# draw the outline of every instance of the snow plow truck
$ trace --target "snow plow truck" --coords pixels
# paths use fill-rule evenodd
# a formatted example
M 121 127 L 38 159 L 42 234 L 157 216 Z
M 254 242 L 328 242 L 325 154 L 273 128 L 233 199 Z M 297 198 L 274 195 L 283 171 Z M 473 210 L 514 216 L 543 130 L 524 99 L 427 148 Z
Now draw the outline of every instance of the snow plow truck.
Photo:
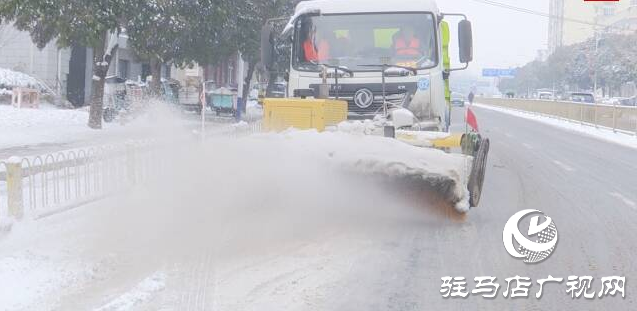
M 270 74 L 270 85 L 274 84 L 280 76 L 287 81 L 289 98 L 275 98 L 268 96 L 263 100 L 265 129 L 272 131 L 281 131 L 288 128 L 313 129 L 320 131 L 338 131 L 393 139 L 410 147 L 422 149 L 417 159 L 400 159 L 405 155 L 391 150 L 358 150 L 361 161 L 376 161 L 370 166 L 377 167 L 379 161 L 402 163 L 400 169 L 379 170 L 386 174 L 401 175 L 439 189 L 443 196 L 452 203 L 458 212 L 463 213 L 478 205 L 481 196 L 490 141 L 479 134 L 475 125 L 461 133 L 450 133 L 451 115 L 451 99 L 449 80 L 453 71 L 466 69 L 473 58 L 472 27 L 465 14 L 441 13 L 433 0 L 316 0 L 299 2 L 293 16 L 271 20 L 262 28 L 262 64 Z M 449 55 L 450 33 L 449 21 L 457 20 L 460 68 L 452 68 Z

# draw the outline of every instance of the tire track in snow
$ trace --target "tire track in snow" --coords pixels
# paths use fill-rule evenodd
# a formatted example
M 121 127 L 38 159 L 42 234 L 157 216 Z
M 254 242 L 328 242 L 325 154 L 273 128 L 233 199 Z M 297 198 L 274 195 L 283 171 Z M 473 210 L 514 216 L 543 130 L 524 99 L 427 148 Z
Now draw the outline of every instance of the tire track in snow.
M 610 195 L 611 196 L 618 199 L 624 203 L 626 205 L 632 208 L 633 209 L 637 210 L 637 203 L 636 203 L 630 199 L 620 193 L 616 192 L 611 192 Z
M 570 166 L 563 163 L 557 160 L 553 160 L 554 165 L 555 164 L 562 169 L 569 172 L 573 172 L 576 170 Z

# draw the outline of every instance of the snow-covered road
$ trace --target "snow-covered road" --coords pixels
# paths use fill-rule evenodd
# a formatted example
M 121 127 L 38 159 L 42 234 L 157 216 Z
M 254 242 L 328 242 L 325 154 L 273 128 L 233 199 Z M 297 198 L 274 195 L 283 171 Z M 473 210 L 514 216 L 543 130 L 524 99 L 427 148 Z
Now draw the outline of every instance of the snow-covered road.
M 482 131 L 493 141 L 482 204 L 463 220 L 457 219 L 437 201 L 418 190 L 339 173 L 306 163 L 278 148 L 259 148 L 221 140 L 199 152 L 199 157 L 181 159 L 182 167 L 167 178 L 118 197 L 35 222 L 18 224 L 8 236 L 0 237 L 0 301 L 6 310 L 447 310 L 535 310 L 554 309 L 629 310 L 637 307 L 630 281 L 637 276 L 635 264 L 637 203 L 637 158 L 635 150 L 537 122 L 490 110 L 475 108 Z M 566 283 L 548 285 L 541 300 L 535 299 L 538 284 L 531 286 L 529 299 L 505 299 L 501 289 L 497 299 L 485 299 L 476 294 L 465 299 L 443 299 L 440 293 L 441 276 L 465 276 L 472 290 L 474 277 L 495 275 L 502 286 L 505 278 L 521 275 L 537 280 L 551 276 L 565 278 L 572 275 L 596 277 L 591 291 L 600 291 L 600 277 L 615 275 L 627 277 L 626 298 L 572 299 L 566 292 Z M 560 233 L 560 242 L 553 256 L 538 265 L 527 265 L 509 256 L 502 245 L 502 230 L 508 218 L 521 209 L 540 209 L 553 218 Z M 462 110 L 454 110 L 455 120 L 462 120 Z

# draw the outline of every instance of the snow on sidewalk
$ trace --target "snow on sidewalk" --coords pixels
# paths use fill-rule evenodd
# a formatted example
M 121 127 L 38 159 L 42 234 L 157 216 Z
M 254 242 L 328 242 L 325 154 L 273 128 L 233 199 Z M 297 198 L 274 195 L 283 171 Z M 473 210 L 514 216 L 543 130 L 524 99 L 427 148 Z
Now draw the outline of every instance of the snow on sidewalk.
M 18 109 L 12 106 L 4 105 L 0 105 L 0 144 L 0 148 L 8 148 L 13 147 L 48 143 L 46 144 L 66 142 L 73 139 L 78 140 L 99 136 L 99 131 L 92 130 L 87 126 L 88 118 L 88 113 L 87 109 L 79 109 L 73 110 L 59 109 L 53 106 L 44 104 L 40 109 Z M 112 126 L 105 126 L 109 128 Z
M 583 125 L 577 122 L 573 122 L 562 119 L 552 118 L 545 116 L 530 113 L 517 110 L 509 109 L 482 104 L 474 103 L 473 106 L 480 108 L 504 113 L 518 117 L 543 123 L 570 131 L 590 136 L 621 145 L 637 149 L 637 137 L 619 132 L 613 132 L 612 130 L 604 128 L 597 128 L 593 126 Z
M 66 148 L 82 147 L 86 145 L 104 144 L 134 139 L 177 137 L 190 133 L 188 129 L 197 123 L 183 117 L 180 113 L 170 110 L 169 106 L 161 102 L 150 102 L 150 108 L 143 114 L 125 124 L 115 123 L 103 123 L 103 130 L 94 130 L 88 127 L 89 107 L 77 109 L 59 109 L 54 106 L 45 104 L 39 109 L 19 109 L 6 105 L 0 105 L 0 149 L 19 149 L 27 146 L 32 147 L 36 145 L 51 145 L 74 144 Z M 23 154 L 10 154 L 9 156 L 18 155 Z

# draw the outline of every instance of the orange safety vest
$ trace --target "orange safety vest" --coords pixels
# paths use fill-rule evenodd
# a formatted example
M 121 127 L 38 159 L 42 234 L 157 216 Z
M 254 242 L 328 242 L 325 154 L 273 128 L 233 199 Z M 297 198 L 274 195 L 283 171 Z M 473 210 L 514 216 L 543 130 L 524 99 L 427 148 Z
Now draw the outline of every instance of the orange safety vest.
M 306 61 L 312 61 L 316 62 L 323 61 L 329 59 L 329 49 L 330 49 L 328 41 L 322 40 L 318 45 L 318 51 L 311 40 L 307 40 L 303 43 L 303 47 Z
M 421 54 L 420 47 L 420 40 L 416 38 L 412 38 L 409 43 L 409 45 L 408 46 L 405 40 L 403 37 L 397 39 L 395 44 L 396 54 L 399 55 L 413 56 L 417 56 Z

